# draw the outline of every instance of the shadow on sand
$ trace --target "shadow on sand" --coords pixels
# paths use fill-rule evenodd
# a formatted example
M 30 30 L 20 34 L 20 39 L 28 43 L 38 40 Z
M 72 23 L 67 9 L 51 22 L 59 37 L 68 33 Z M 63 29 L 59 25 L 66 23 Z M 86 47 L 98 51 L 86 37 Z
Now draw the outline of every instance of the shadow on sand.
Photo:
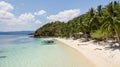
M 106 51 L 107 50 L 111 49 L 112 51 L 117 50 L 119 50 L 120 52 L 120 45 L 117 45 L 113 46 L 105 47 Z

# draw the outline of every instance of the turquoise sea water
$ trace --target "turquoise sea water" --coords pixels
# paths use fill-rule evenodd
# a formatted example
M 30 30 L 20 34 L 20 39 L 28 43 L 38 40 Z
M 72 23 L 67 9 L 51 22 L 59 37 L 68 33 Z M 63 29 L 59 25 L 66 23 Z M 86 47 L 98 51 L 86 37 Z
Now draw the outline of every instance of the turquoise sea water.
M 84 57 L 79 54 L 81 53 L 79 53 L 75 50 L 63 44 L 56 41 L 55 42 L 54 44 L 49 45 L 42 42 L 42 40 L 45 38 L 32 38 L 26 35 L 0 35 L 0 67 L 92 67 L 92 65 L 91 64 L 87 64 L 89 63 L 88 61 L 84 59 Z

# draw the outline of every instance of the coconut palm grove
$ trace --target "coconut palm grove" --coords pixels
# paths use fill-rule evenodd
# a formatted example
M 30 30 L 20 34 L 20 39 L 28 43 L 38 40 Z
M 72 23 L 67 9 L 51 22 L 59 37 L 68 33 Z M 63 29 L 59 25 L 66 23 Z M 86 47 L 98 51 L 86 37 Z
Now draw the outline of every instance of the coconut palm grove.
M 61 21 L 50 22 L 41 27 L 34 32 L 34 37 L 68 37 L 66 38 L 72 37 L 77 38 L 75 39 L 83 37 L 87 39 L 87 40 L 92 39 L 105 41 L 108 40 L 112 40 L 115 44 L 116 42 L 120 44 L 120 2 L 116 1 L 113 2 L 112 2 L 105 6 L 99 5 L 98 6 L 96 9 L 92 8 L 88 9 L 90 10 L 84 14 L 81 15 L 73 19 L 68 21 L 69 22 L 59 22 Z

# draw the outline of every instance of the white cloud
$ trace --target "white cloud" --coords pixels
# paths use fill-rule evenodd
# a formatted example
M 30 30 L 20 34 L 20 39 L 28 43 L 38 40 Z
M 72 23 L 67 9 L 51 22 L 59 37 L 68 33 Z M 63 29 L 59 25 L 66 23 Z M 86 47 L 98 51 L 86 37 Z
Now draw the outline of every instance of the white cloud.
M 35 22 L 36 24 L 40 24 L 43 23 L 39 20 L 36 20 Z
M 44 10 L 40 10 L 40 11 L 33 13 L 36 15 L 43 15 L 47 12 Z
M 30 20 L 34 18 L 35 16 L 30 13 L 23 13 L 25 14 L 21 14 L 19 17 L 19 19 L 24 20 L 22 21 L 29 20 Z
M 51 15 L 46 18 L 50 21 L 54 21 L 52 22 L 57 21 L 66 22 L 76 17 L 80 14 L 80 10 L 78 9 L 72 9 L 68 10 L 65 10 L 61 12 L 59 12 L 59 13 L 55 15 Z
M 21 23 L 23 22 L 26 23 L 30 21 L 34 20 L 34 18 L 35 16 L 30 13 L 23 13 L 25 14 L 21 14 L 17 19 L 18 19 L 18 23 L 22 22 Z
M 9 11 L 14 9 L 14 7 L 9 3 L 2 1 L 0 1 L 0 10 Z
M 0 21 L 9 19 L 14 18 L 14 13 L 13 15 L 10 11 L 14 9 L 14 7 L 10 4 L 6 2 L 2 1 L 0 1 Z
M 14 9 L 14 8 L 11 4 L 4 1 L 0 1 L 0 23 L 9 24 L 7 25 L 11 24 L 15 24 L 13 25 L 18 24 L 24 24 L 28 22 L 33 21 L 35 16 L 33 14 L 29 13 L 25 13 L 20 15 L 20 16 L 17 17 L 10 11 Z
M 0 31 L 15 31 L 30 30 L 35 30 L 38 26 L 39 28 L 39 25 L 35 25 L 36 22 L 36 24 L 40 23 L 38 24 L 43 23 L 39 20 L 35 20 L 35 15 L 31 13 L 24 13 L 18 16 L 14 16 L 16 15 L 10 11 L 14 10 L 14 6 L 9 3 L 8 3 L 4 1 L 0 1 Z
M 8 21 L 14 18 L 15 18 L 14 13 L 13 15 L 10 11 L 14 9 L 14 7 L 10 4 L 6 2 L 2 1 L 0 1 L 0 23 L 4 23 L 8 22 L 11 23 Z
M 4 15 L 5 14 L 0 12 L 1 16 L 0 14 L 0 23 L 2 23 L 10 25 L 14 25 L 18 24 L 16 25 L 21 24 L 26 24 L 26 23 L 34 21 L 34 17 L 36 17 L 30 13 L 26 13 L 22 14 L 18 17 L 15 17 L 12 13 L 8 12 L 4 13 L 6 14 Z
M 0 19 L 7 19 L 14 18 L 14 15 L 11 13 L 7 11 L 0 10 Z

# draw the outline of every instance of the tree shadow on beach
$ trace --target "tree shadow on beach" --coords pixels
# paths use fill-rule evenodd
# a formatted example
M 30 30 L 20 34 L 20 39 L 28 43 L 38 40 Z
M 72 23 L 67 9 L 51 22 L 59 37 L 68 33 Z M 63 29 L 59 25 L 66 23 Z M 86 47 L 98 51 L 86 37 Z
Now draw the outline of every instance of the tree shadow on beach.
M 120 52 L 120 45 L 117 45 L 113 46 L 105 47 L 105 50 L 110 50 L 114 51 L 115 50 L 119 50 Z

